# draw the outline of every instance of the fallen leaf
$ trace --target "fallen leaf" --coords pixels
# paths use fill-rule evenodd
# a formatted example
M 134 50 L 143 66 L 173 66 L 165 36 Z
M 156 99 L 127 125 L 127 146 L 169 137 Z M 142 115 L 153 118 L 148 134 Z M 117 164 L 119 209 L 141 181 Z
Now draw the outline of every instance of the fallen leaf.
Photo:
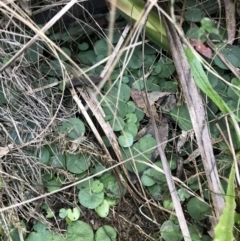
M 168 96 L 165 102 L 165 104 L 162 108 L 165 112 L 169 112 L 173 109 L 176 104 L 177 100 L 176 102 L 176 95 L 172 94 Z
M 180 136 L 179 137 L 177 144 L 177 151 L 180 155 L 182 151 L 182 148 L 185 144 L 187 140 L 188 136 L 188 132 L 187 131 L 183 131 L 182 129 L 182 132 Z
M 161 117 L 159 121 L 158 119 L 158 122 L 157 126 L 159 139 L 162 149 L 165 150 L 168 140 L 169 131 L 169 127 L 168 122 L 166 117 Z M 147 133 L 152 135 L 155 136 L 155 134 L 152 125 L 148 127 L 148 129 Z M 156 160 L 156 159 L 159 154 L 158 148 L 153 154 L 152 156 L 152 160 Z
M 0 147 L 0 158 L 1 158 L 7 154 L 13 147 L 13 144 L 11 144 L 5 147 Z
M 212 58 L 212 51 L 208 46 L 207 48 L 201 40 L 194 39 L 190 39 L 190 44 L 200 53 L 204 56 L 208 58 Z
M 151 107 L 152 111 L 153 114 L 155 119 L 158 119 L 157 110 L 155 106 L 154 107 L 155 102 L 161 98 L 169 95 L 173 93 L 169 92 L 161 92 L 157 91 L 145 94 L 145 92 L 137 90 L 131 90 L 131 96 L 136 105 L 140 108 L 144 110 L 143 111 L 149 118 L 149 111 L 147 106 L 147 102 L 146 98 L 148 98 L 149 103 Z
M 147 94 L 150 104 L 151 105 L 155 103 L 155 102 L 161 98 L 162 98 L 171 94 L 173 93 L 169 92 L 165 92 L 153 91 L 155 92 L 151 92 Z

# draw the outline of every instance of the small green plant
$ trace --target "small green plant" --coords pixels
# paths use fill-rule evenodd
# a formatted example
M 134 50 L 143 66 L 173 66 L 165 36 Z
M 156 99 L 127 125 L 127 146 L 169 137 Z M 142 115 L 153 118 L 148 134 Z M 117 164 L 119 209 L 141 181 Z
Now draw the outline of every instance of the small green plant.
M 60 134 L 67 134 L 68 136 L 71 140 L 75 140 L 81 137 L 85 134 L 85 126 L 83 122 L 78 118 L 70 118 L 66 119 L 59 125 L 58 130 Z
M 68 225 L 66 233 L 63 235 L 55 233 L 54 233 L 48 229 L 46 225 L 40 222 L 38 222 L 34 225 L 33 230 L 28 236 L 26 240 L 27 241 L 45 240 L 46 241 L 63 241 L 65 240 L 72 241 L 116 241 L 117 239 L 117 234 L 114 228 L 108 225 L 105 225 L 99 228 L 98 229 L 95 234 L 91 226 L 85 222 L 77 220 L 77 221 L 73 222 L 69 224 Z
M 187 204 L 187 209 L 189 214 L 194 220 L 198 221 L 203 220 L 207 218 L 207 216 L 211 214 L 211 209 L 209 205 L 205 202 L 200 200 L 196 197 L 194 197 L 190 199 Z
M 181 241 L 183 237 L 182 236 L 179 226 L 179 225 L 174 224 L 174 222 L 170 220 L 168 220 L 163 223 L 160 228 L 160 232 L 162 237 L 165 241 Z
M 235 167 L 233 163 L 232 165 L 231 172 L 230 174 L 227 191 L 226 196 L 226 202 L 222 215 L 221 215 L 218 223 L 214 230 L 215 238 L 214 236 L 214 241 L 230 241 L 234 240 L 233 234 L 234 224 L 234 215 L 236 206 L 235 197 L 234 179 L 235 173 Z
M 96 231 L 95 237 L 95 241 L 116 241 L 117 239 L 117 234 L 115 230 L 112 226 L 106 225 L 105 225 L 101 227 Z
M 109 211 L 111 206 L 115 206 L 120 198 L 124 194 L 126 190 L 123 186 L 120 188 L 117 181 L 113 174 L 110 172 L 105 172 L 102 176 L 95 180 L 91 179 L 88 181 L 86 181 L 77 186 L 80 190 L 78 194 L 78 197 L 80 204 L 87 208 L 95 210 L 99 216 L 103 218 L 108 216 Z M 121 195 L 120 189 L 123 193 Z
M 79 208 L 76 207 L 72 209 L 68 208 L 68 209 L 63 208 L 59 210 L 59 217 L 63 219 L 65 219 L 68 224 L 71 224 L 71 222 L 76 221 L 78 220 L 80 216 L 80 212 Z

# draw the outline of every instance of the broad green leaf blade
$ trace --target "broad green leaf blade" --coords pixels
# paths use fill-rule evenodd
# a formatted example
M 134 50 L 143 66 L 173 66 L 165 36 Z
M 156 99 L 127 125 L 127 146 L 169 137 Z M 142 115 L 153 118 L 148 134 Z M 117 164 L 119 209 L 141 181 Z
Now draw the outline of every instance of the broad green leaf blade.
M 169 45 L 165 29 L 163 22 L 159 17 L 157 13 L 153 11 L 151 11 L 148 16 L 146 24 L 146 34 L 148 37 L 150 39 L 155 43 L 161 47 L 166 51 L 169 51 Z M 145 5 L 141 1 L 137 0 L 119 0 L 114 3 L 110 0 L 108 0 L 111 4 L 116 4 L 116 6 L 121 12 L 124 17 L 129 19 L 129 18 L 135 21 L 138 21 L 139 17 L 141 17 Z
M 205 72 L 204 71 L 202 65 L 190 48 L 186 47 L 185 46 L 184 50 L 188 60 L 191 70 L 191 72 L 197 85 L 209 98 L 213 100 L 213 101 L 219 108 L 224 114 L 230 113 L 232 112 L 225 102 L 219 95 L 212 87 Z M 240 120 L 235 116 L 238 121 Z
M 116 241 L 117 239 L 117 234 L 115 230 L 112 226 L 106 225 L 105 225 L 101 227 L 96 231 L 95 240 L 98 241 Z
M 234 239 L 233 235 L 234 221 L 234 215 L 236 206 L 235 199 L 235 189 L 234 184 L 235 170 L 235 166 L 233 163 L 231 170 L 229 178 L 226 196 L 226 202 L 222 215 L 221 215 L 218 223 L 214 230 L 215 236 L 214 240 L 212 241 L 233 241 Z

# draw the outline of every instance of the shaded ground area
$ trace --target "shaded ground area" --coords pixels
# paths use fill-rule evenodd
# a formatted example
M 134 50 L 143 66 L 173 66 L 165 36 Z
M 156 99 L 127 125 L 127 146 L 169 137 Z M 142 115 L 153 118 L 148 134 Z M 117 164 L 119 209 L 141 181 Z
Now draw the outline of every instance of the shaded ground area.
M 135 202 L 133 198 L 128 195 L 128 196 L 122 199 L 121 203 L 117 206 L 111 209 L 110 213 L 106 219 L 99 218 L 96 212 L 86 209 L 86 213 L 85 213 L 83 218 L 90 224 L 92 224 L 93 229 L 96 230 L 101 226 L 107 224 L 111 225 L 117 230 L 118 234 L 118 240 L 129 241 L 140 240 L 138 241 L 149 240 L 154 240 L 153 237 L 159 237 L 159 229 L 156 224 L 146 218 L 140 213 L 139 209 L 140 205 Z M 146 211 L 146 215 L 148 215 L 147 209 Z M 161 217 L 161 215 L 158 216 Z
M 100 218 L 97 213 L 93 210 L 88 209 L 81 206 L 81 215 L 80 220 L 84 221 L 90 225 L 93 229 L 95 231 L 100 227 L 104 225 L 110 225 L 115 228 L 118 234 L 117 240 L 126 241 L 133 241 L 156 240 L 160 234 L 158 225 L 143 216 L 151 217 L 151 214 L 148 209 L 144 207 L 141 209 L 144 215 L 140 212 L 140 204 L 134 200 L 135 199 L 128 194 L 121 201 L 117 206 L 111 208 L 110 212 L 107 218 Z M 66 230 L 67 226 L 66 221 L 59 218 L 56 220 L 52 220 L 52 225 L 55 232 L 59 232 L 59 230 Z M 55 212 L 56 216 L 60 208 L 65 207 L 66 209 L 66 202 L 64 205 L 62 197 L 58 199 L 55 199 L 55 202 L 52 208 Z M 158 210 L 151 207 L 157 222 L 162 224 L 164 221 L 164 214 L 158 208 Z M 70 202 L 67 203 L 70 204 Z

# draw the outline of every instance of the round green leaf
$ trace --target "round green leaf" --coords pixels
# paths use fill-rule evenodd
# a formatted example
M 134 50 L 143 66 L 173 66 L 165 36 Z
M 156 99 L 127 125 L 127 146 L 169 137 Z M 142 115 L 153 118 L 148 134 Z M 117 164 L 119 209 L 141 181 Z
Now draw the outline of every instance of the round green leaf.
M 172 60 L 169 60 L 165 58 L 161 58 L 160 60 L 161 68 L 162 68 L 160 73 L 159 76 L 163 78 L 168 78 L 174 73 L 175 69 L 175 68 L 174 64 Z
M 115 116 L 119 116 L 123 118 L 124 118 L 128 112 L 128 107 L 126 102 L 121 100 L 125 98 L 121 93 L 118 99 L 112 96 L 107 95 L 102 103 L 103 108 L 104 112 L 107 117 L 108 120 L 112 119 Z M 113 91 L 111 94 L 116 95 L 118 95 L 118 93 Z
M 99 228 L 96 232 L 95 237 L 95 241 L 116 241 L 117 239 L 117 234 L 115 230 L 112 226 L 107 225 L 103 225 L 105 226 Z
M 127 84 L 123 83 L 117 83 L 117 86 L 112 87 L 109 93 L 110 97 L 112 101 L 112 104 L 119 104 L 117 103 L 123 101 L 126 105 L 125 101 L 126 103 L 130 98 L 131 94 L 131 90 L 129 86 Z
M 177 92 L 178 88 L 178 86 L 177 82 L 173 81 L 165 81 L 163 82 L 162 82 L 160 86 L 161 86 L 161 89 L 165 90 L 163 91 L 173 92 Z
M 189 232 L 192 240 L 197 241 L 203 241 L 202 236 L 203 231 L 201 227 L 193 225 L 189 226 L 188 225 Z M 212 239 L 210 240 L 212 241 Z
M 104 201 L 105 199 L 109 204 L 109 206 L 116 206 L 118 204 L 118 200 L 116 199 L 112 199 L 108 197 L 105 197 Z
M 155 92 L 153 91 L 161 92 L 163 90 L 159 84 L 155 84 L 155 83 L 149 81 L 148 83 L 147 81 L 146 88 L 147 86 L 147 91 L 150 92 Z M 170 90 L 170 91 L 175 92 L 175 91 Z M 171 81 L 166 81 L 169 82 Z M 177 89 L 176 87 L 175 89 Z
M 132 101 L 128 101 L 127 103 L 128 109 L 128 113 L 133 113 L 135 111 L 136 107 L 135 103 Z
M 154 64 L 153 69 L 153 74 L 156 75 L 160 74 L 160 73 L 162 69 L 162 64 L 160 62 L 156 62 L 158 63 Z
M 50 157 L 49 164 L 50 166 L 59 168 L 64 169 L 66 165 L 66 159 L 65 154 L 60 153 L 56 153 L 55 155 Z
M 76 118 L 68 118 L 63 121 L 59 127 L 58 125 L 58 131 L 62 134 L 66 134 L 68 135 L 70 139 L 75 140 L 81 137 L 85 134 L 85 126 L 83 122 L 80 119 Z
M 121 134 L 118 138 L 118 141 L 120 145 L 120 146 L 124 147 L 128 147 L 132 146 L 133 142 L 133 138 L 132 134 L 128 133 L 129 132 L 124 132 L 122 136 Z
M 61 208 L 59 211 L 59 217 L 63 219 L 67 216 L 67 210 L 65 208 Z
M 80 204 L 87 208 L 91 209 L 95 209 L 97 207 L 103 202 L 104 198 L 104 194 L 103 192 L 99 193 L 94 193 L 89 189 L 81 189 L 79 192 L 78 197 Z
M 41 206 L 42 209 L 45 210 L 46 213 L 45 217 L 50 219 L 51 218 L 55 217 L 53 210 L 49 207 L 50 206 L 45 203 L 44 202 Z
M 151 154 L 145 154 L 147 153 L 142 154 L 141 155 L 142 151 L 139 146 L 139 143 L 135 143 L 131 148 L 133 156 L 133 161 L 129 151 L 125 150 L 125 154 L 127 154 L 128 155 L 123 155 L 124 159 L 127 158 L 125 159 L 131 158 L 131 160 L 125 163 L 125 167 L 126 167 L 128 171 L 132 172 L 136 172 L 137 171 L 139 173 L 144 171 L 147 167 L 147 163 L 149 163 L 151 158 Z M 137 162 L 140 161 L 142 162 Z
M 186 104 L 183 104 L 183 105 L 179 107 L 175 106 L 174 107 L 171 111 L 170 113 L 173 120 L 177 121 L 178 125 L 182 130 L 187 131 L 191 130 L 193 128 L 189 112 Z
M 80 210 L 76 207 L 72 209 L 68 209 L 67 212 L 67 216 L 71 221 L 75 221 L 79 219 L 80 215 Z
M 98 173 L 106 169 L 104 166 L 104 165 L 97 161 L 98 162 L 95 162 L 94 166 L 91 170 L 91 173 L 94 174 L 98 174 L 97 177 L 101 177 L 99 176 L 103 175 Z
M 45 184 L 46 183 L 51 180 L 54 176 L 54 175 L 53 171 L 49 172 L 43 171 L 42 178 L 42 180 Z
M 230 100 L 226 102 L 228 103 L 227 104 L 232 111 L 234 111 L 237 116 L 240 117 L 239 105 L 239 101 Z
M 164 200 L 163 203 L 164 208 L 167 208 L 165 209 L 172 211 L 170 210 L 174 210 L 174 206 L 172 200 L 168 199 L 166 200 Z
M 151 195 L 154 200 L 159 201 L 163 200 L 164 196 L 162 194 L 162 190 L 161 185 L 158 184 L 154 184 L 154 185 L 147 187 L 149 194 Z
M 134 137 L 137 135 L 138 129 L 137 125 L 133 123 L 127 123 L 124 128 L 124 133 L 127 132 L 129 133 Z
M 94 50 L 96 54 L 96 55 L 100 56 L 98 55 L 102 55 L 106 57 L 108 53 L 108 46 L 107 42 L 103 39 L 101 39 L 97 41 L 94 45 Z
M 154 58 L 156 57 L 154 55 L 157 54 L 158 50 L 157 51 L 158 47 L 154 44 L 153 43 L 149 44 L 145 44 L 144 49 L 146 55 L 153 55 Z
M 44 240 L 51 241 L 49 240 L 54 240 L 53 238 L 59 238 L 55 240 L 64 241 L 63 240 L 60 236 L 56 235 L 55 235 L 50 231 L 48 230 L 47 226 L 42 223 L 38 222 L 34 225 L 34 231 L 29 234 L 26 240 L 27 241 L 41 241 L 43 238 L 44 236 Z M 19 238 L 15 239 L 12 237 L 12 240 L 16 240 L 20 240 L 18 235 L 18 237 Z
M 238 88 L 231 87 L 233 86 L 228 86 L 227 93 L 228 96 L 233 100 L 237 102 L 239 101 L 240 95 L 240 90 L 237 89 L 240 89 L 240 80 L 236 78 L 234 78 L 231 80 L 231 84 L 235 86 L 236 87 Z
M 46 146 L 48 149 L 51 157 L 52 156 L 53 156 L 57 154 L 58 152 L 59 154 L 59 152 L 58 148 L 56 144 L 52 143 L 52 144 Z
M 178 160 L 177 162 L 178 158 L 176 155 L 172 155 L 172 156 L 169 162 L 170 169 L 173 170 L 177 169 L 178 165 Z
M 110 172 L 106 172 L 100 177 L 100 181 L 103 183 L 104 187 L 104 191 L 106 195 L 107 196 L 112 199 L 119 199 L 126 191 L 126 190 L 122 184 L 119 188 L 119 185 L 117 181 L 115 176 Z
M 144 154 L 152 154 L 156 149 L 157 144 L 156 140 L 152 137 L 144 136 L 146 137 L 141 138 L 139 141 L 139 146 L 142 152 L 144 152 Z
M 194 197 L 190 199 L 187 204 L 187 209 L 190 216 L 195 220 L 199 221 L 203 220 L 207 218 L 207 216 L 211 214 L 211 209 L 208 204 L 200 200 L 196 197 Z
M 128 68 L 129 67 L 133 69 L 138 69 L 142 66 L 142 62 L 140 58 L 137 56 L 133 55 L 130 60 L 128 64 Z
M 135 113 L 137 116 L 138 122 L 139 122 L 143 119 L 145 115 L 143 111 L 139 108 L 136 108 Z
M 52 192 L 58 190 L 62 187 L 62 182 L 57 178 L 53 178 L 52 180 L 48 181 L 46 185 L 45 185 L 48 191 L 48 192 Z
M 98 180 L 94 180 L 96 181 L 93 181 L 91 188 L 92 192 L 97 193 L 101 193 L 102 192 L 104 187 L 103 184 L 104 183 L 102 183 Z
M 69 225 L 66 233 L 67 235 L 67 240 L 70 241 L 93 241 L 94 239 L 94 234 L 92 229 L 90 225 L 82 221 L 75 221 L 77 222 L 73 222 L 72 225 Z
M 142 176 L 141 177 L 141 182 L 142 182 L 144 186 L 149 186 L 147 187 L 152 186 L 156 183 L 155 182 L 151 177 L 151 169 L 148 169 L 144 171 Z
M 188 184 L 189 188 L 193 190 L 194 191 L 198 190 L 199 188 L 198 180 L 197 177 L 193 176 L 194 177 L 190 177 L 188 180 Z
M 49 164 L 49 161 L 50 155 L 49 151 L 47 147 L 43 146 L 40 150 L 39 155 L 39 161 L 44 164 Z
M 109 120 L 113 119 L 114 115 L 112 111 L 112 108 L 106 107 L 102 107 L 103 110 L 105 115 L 104 119 L 105 121 L 109 121 Z
M 129 83 L 129 77 L 127 76 L 123 76 L 122 79 L 122 83 Z
M 105 57 L 104 55 L 98 55 L 96 58 L 96 62 L 98 62 L 102 61 Z
M 238 46 L 232 45 L 218 44 L 217 47 L 219 48 L 219 52 L 224 55 L 224 56 L 233 66 L 237 68 L 239 65 L 240 67 L 240 47 Z M 217 55 L 216 55 L 213 60 L 214 60 L 214 63 L 219 67 L 223 69 L 228 69 L 228 68 Z
M 81 153 L 76 154 L 66 153 L 66 164 L 67 170 L 73 173 L 78 174 L 85 172 L 89 167 L 91 163 L 90 158 L 90 156 L 85 154 L 79 154 Z
M 132 85 L 132 88 L 136 90 L 143 90 L 144 86 L 144 84 L 143 80 L 139 80 L 135 81 Z
M 156 168 L 152 167 L 154 168 L 150 168 L 150 177 L 152 177 L 155 181 L 156 183 L 161 184 L 165 184 L 166 182 L 166 178 L 165 174 L 159 171 Z M 156 164 L 155 165 L 160 168 L 162 169 L 162 163 L 158 161 L 154 163 Z
M 186 200 L 184 199 L 187 199 L 191 196 L 187 191 L 185 188 L 180 188 L 179 190 L 178 188 L 178 192 L 177 190 L 180 201 L 182 201 L 182 202 Z
M 80 44 L 79 43 L 78 48 L 82 51 L 84 51 L 88 49 L 89 48 L 89 44 L 86 42 L 84 42 Z
M 202 41 L 205 42 L 207 38 L 207 33 L 201 28 L 196 27 L 192 27 L 187 31 L 186 36 L 187 38 L 192 39 L 197 39 Z
M 50 66 L 48 67 L 52 67 L 54 71 L 61 71 L 62 69 L 61 65 L 59 61 L 60 60 L 51 60 L 50 62 Z
M 117 117 L 109 121 L 110 124 L 114 131 L 118 131 L 123 130 L 124 126 L 125 126 L 125 122 L 124 121 L 121 117 L 117 116 Z
M 64 47 L 62 47 L 61 50 L 69 57 L 71 57 L 71 52 L 68 48 Z M 59 56 L 62 61 L 66 61 L 67 59 L 64 55 L 60 53 Z
M 93 182 L 94 181 L 92 177 L 91 179 L 86 180 L 81 182 L 82 183 L 77 184 L 77 186 L 75 186 L 79 189 L 90 189 Z
M 155 61 L 156 56 L 154 55 L 146 55 L 144 61 L 144 66 L 146 69 L 150 69 L 153 65 Z
M 208 33 L 212 33 L 218 35 L 219 33 L 219 32 L 218 28 L 215 27 L 213 21 L 211 19 L 207 18 L 203 18 L 201 21 L 201 28 L 208 32 Z
M 29 47 L 31 48 L 28 48 L 25 54 L 25 58 L 27 62 L 32 63 L 37 62 L 41 56 L 43 52 L 43 48 L 41 44 L 40 46 L 40 42 L 36 42 L 34 43 Z
M 77 56 L 81 63 L 86 64 L 94 64 L 96 62 L 96 58 L 97 56 L 93 50 L 90 50 L 86 51 L 81 51 Z
M 166 220 L 162 225 L 160 229 L 160 231 L 162 238 L 166 241 L 181 241 L 183 237 L 180 230 L 179 225 L 174 224 L 171 220 Z
M 127 84 L 123 83 L 122 82 L 120 89 L 120 93 L 121 93 L 123 98 L 121 100 L 125 102 L 127 102 L 130 98 L 131 94 L 131 90 L 129 86 Z
M 127 123 L 136 123 L 137 121 L 137 115 L 134 113 L 129 113 L 126 115 Z
M 103 200 L 103 202 L 96 208 L 95 209 L 96 213 L 97 212 L 99 216 L 100 217 L 104 218 L 108 216 L 110 207 L 109 203 L 105 200 Z
M 210 72 L 205 73 L 207 74 L 208 78 L 209 81 L 213 88 L 215 88 L 218 84 L 219 80 L 218 77 Z

